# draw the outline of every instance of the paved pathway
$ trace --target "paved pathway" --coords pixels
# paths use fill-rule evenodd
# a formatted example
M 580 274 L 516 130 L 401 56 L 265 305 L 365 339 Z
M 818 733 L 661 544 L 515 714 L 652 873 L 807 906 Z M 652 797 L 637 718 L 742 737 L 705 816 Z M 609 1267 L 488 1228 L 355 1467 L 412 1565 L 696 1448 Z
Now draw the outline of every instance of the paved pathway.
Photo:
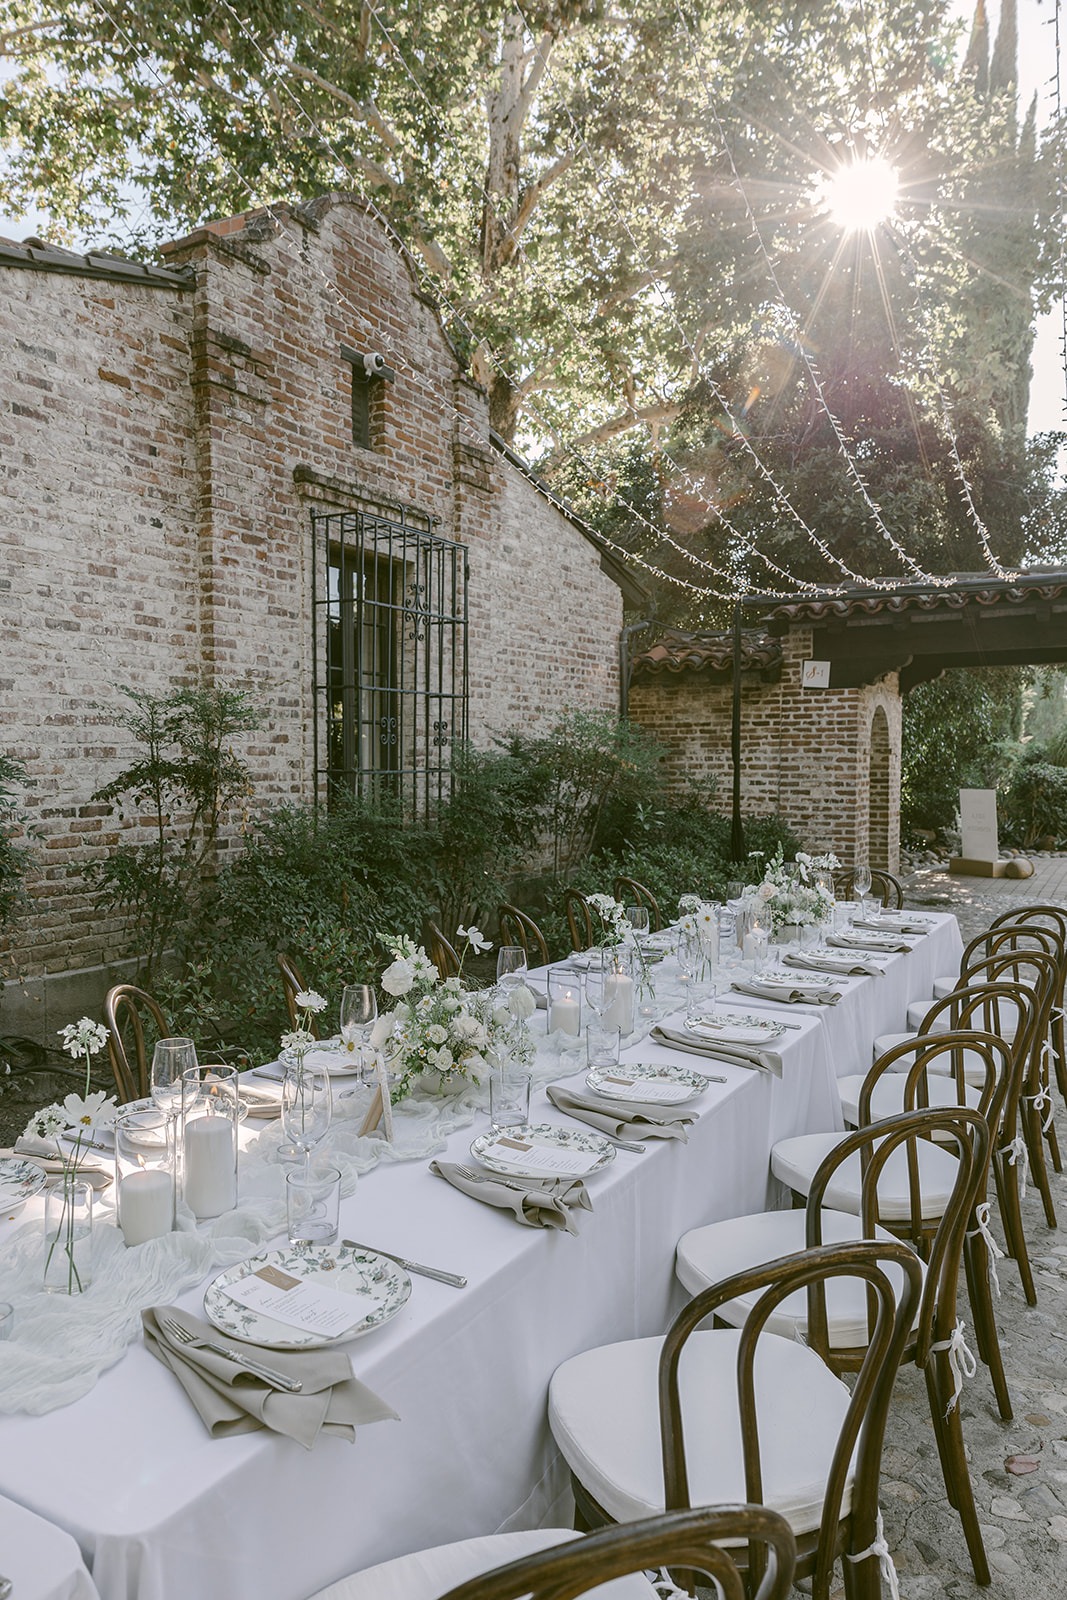
M 1027 1308 L 1011 1261 L 1000 1263 L 1001 1297 L 995 1305 L 1014 1410 L 1014 1421 L 1001 1423 L 985 1367 L 965 1385 L 962 1416 L 978 1510 L 993 1578 L 991 1589 L 981 1589 L 974 1583 L 958 1519 L 945 1497 L 922 1377 L 913 1366 L 898 1378 L 883 1464 L 882 1501 L 887 1539 L 897 1566 L 902 1600 L 995 1595 L 1007 1600 L 1060 1600 L 1067 1598 L 1067 1176 L 1052 1177 L 1057 1208 L 1065 1226 L 1058 1232 L 1047 1229 L 1037 1196 L 1030 1190 L 1022 1206 L 1038 1291 L 1038 1306 Z M 965 940 L 1013 905 L 1052 903 L 1067 906 L 1067 857 L 1034 858 L 1035 876 L 1026 880 L 964 879 L 932 867 L 921 867 L 905 878 L 908 905 L 945 906 L 958 914 Z M 1061 1141 L 1067 1132 L 1067 1112 L 1058 1104 Z M 961 1315 L 971 1325 L 965 1297 L 961 1296 Z M 993 1232 L 1003 1239 L 995 1214 Z

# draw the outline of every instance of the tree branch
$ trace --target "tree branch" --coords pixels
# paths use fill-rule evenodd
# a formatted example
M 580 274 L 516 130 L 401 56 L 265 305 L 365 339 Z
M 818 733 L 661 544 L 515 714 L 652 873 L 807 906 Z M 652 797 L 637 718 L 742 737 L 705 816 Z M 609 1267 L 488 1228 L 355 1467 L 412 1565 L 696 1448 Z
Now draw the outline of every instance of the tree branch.
M 367 123 L 377 134 L 390 153 L 400 145 L 400 137 L 382 115 L 372 101 L 359 101 L 345 90 L 322 76 L 313 69 L 290 61 L 287 66 L 294 75 L 324 91 L 328 95 L 346 106 L 361 120 Z
M 559 466 L 567 455 L 584 447 L 601 444 L 637 426 L 646 426 L 652 431 L 676 419 L 682 410 L 679 402 L 657 402 L 643 407 L 631 407 L 568 441 L 565 447 L 559 447 L 542 460 L 539 467 L 542 475 L 546 475 Z
M 524 190 L 519 202 L 514 219 L 505 231 L 500 247 L 499 258 L 501 264 L 507 264 L 513 257 L 518 247 L 521 236 L 546 191 L 573 163 L 576 154 L 572 151 L 559 158 Z

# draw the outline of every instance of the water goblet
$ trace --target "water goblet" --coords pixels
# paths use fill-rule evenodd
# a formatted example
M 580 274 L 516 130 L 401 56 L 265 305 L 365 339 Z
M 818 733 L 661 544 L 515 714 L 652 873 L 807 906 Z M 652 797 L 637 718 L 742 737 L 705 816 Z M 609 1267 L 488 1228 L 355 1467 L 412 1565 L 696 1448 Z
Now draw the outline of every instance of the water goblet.
M 870 867 L 862 863 L 858 863 L 853 867 L 852 878 L 852 886 L 853 898 L 861 901 L 865 899 L 871 888 L 872 879 Z
M 505 998 L 524 983 L 528 968 L 526 951 L 519 945 L 503 945 L 498 949 L 497 966 L 497 982 Z
M 625 916 L 630 925 L 632 933 L 635 939 L 649 932 L 649 913 L 648 908 L 642 905 L 630 905 L 625 907 Z
M 151 1097 L 156 1106 L 169 1117 L 176 1117 L 181 1108 L 183 1073 L 198 1066 L 194 1041 L 187 1037 L 169 1037 L 158 1040 L 154 1048 L 150 1076 Z
M 378 1016 L 375 990 L 371 984 L 351 984 L 344 987 L 340 1004 L 339 1024 L 341 1036 L 349 1055 L 359 1050 L 359 1062 L 361 1073 L 365 1076 L 364 1058 L 369 1031 Z
M 332 1119 L 332 1099 L 330 1078 L 324 1067 L 308 1065 L 303 1059 L 297 1058 L 287 1063 L 282 1085 L 281 1118 L 286 1138 L 294 1148 L 304 1155 L 304 1173 L 309 1173 L 312 1152 L 326 1136 Z

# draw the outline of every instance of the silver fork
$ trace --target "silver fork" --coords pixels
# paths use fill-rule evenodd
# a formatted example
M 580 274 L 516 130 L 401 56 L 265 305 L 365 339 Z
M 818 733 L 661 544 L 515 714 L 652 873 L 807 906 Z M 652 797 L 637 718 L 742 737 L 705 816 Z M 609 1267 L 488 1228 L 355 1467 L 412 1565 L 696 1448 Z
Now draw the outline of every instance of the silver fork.
M 503 1187 L 522 1193 L 530 1193 L 528 1184 L 513 1181 L 495 1173 L 479 1172 L 472 1168 L 464 1165 L 457 1165 L 455 1169 L 458 1174 L 468 1181 L 475 1183 L 496 1183 Z
M 221 1344 L 198 1336 L 170 1317 L 162 1316 L 160 1320 L 161 1328 L 183 1345 L 201 1347 L 225 1359 L 276 1387 L 290 1393 L 299 1393 L 302 1389 L 302 1383 L 252 1359 L 236 1353 Z

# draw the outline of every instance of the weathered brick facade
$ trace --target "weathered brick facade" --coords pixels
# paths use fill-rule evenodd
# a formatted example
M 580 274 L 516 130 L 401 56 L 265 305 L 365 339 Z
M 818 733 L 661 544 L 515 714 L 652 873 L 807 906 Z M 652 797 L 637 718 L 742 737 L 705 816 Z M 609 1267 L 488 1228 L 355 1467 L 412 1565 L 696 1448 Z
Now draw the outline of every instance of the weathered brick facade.
M 108 965 L 117 953 L 117 932 L 86 896 L 80 869 L 118 838 L 118 823 L 88 797 L 131 759 L 112 717 L 124 684 L 160 691 L 175 679 L 249 687 L 266 710 L 265 728 L 249 744 L 259 802 L 312 796 L 311 513 L 403 505 L 436 520 L 436 531 L 468 549 L 470 734 L 482 743 L 496 730 L 535 724 L 564 707 L 616 708 L 622 600 L 618 573 L 584 533 L 558 511 L 491 441 L 484 394 L 468 379 L 397 243 L 374 213 L 352 196 L 331 196 L 310 207 L 211 226 L 167 248 L 166 261 L 179 280 L 101 270 L 40 270 L 10 255 L 0 278 L 0 675 L 3 746 L 29 765 L 28 808 L 43 832 L 31 885 L 36 909 L 19 927 L 18 964 L 31 977 Z M 352 363 L 343 348 L 380 352 L 396 377 L 371 386 L 369 449 L 352 442 Z
M 833 850 L 845 864 L 869 855 L 871 864 L 895 870 L 899 862 L 899 816 L 901 705 L 895 673 L 869 687 L 833 690 L 802 687 L 802 664 L 813 655 L 811 628 L 793 626 L 784 638 L 780 681 L 767 684 L 753 674 L 742 683 L 742 802 L 745 813 L 778 813 L 788 821 L 811 851 Z M 730 810 L 732 780 L 731 749 L 732 685 L 707 670 L 646 673 L 639 671 L 629 693 L 630 717 L 668 746 L 667 781 L 678 791 L 688 780 L 714 784 L 719 809 Z

